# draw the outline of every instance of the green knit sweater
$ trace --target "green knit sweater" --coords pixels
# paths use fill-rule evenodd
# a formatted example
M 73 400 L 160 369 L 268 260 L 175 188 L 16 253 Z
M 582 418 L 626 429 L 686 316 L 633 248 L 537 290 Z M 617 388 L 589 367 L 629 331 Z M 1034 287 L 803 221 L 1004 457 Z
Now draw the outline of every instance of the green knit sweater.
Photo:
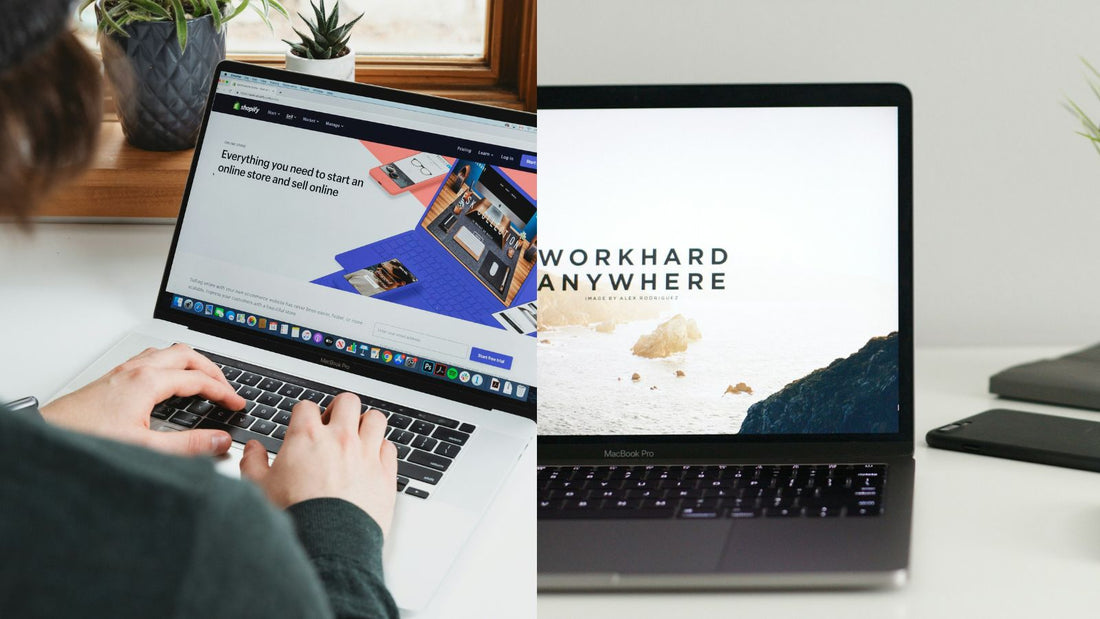
M 283 513 L 272 507 L 254 485 L 220 476 L 207 459 L 171 457 L 133 446 L 59 430 L 32 414 L 0 411 L 0 617 L 397 617 L 396 607 L 384 584 L 381 560 L 382 533 L 376 523 L 358 507 L 339 499 L 316 499 L 293 505 Z

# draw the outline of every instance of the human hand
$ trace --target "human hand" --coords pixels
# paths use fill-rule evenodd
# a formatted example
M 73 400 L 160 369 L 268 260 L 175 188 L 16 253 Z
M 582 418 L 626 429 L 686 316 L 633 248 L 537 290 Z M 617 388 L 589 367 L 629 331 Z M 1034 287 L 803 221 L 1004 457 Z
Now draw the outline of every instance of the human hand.
M 226 452 L 232 442 L 225 431 L 200 429 L 175 432 L 159 432 L 150 430 L 150 413 L 156 404 L 173 396 L 199 396 L 217 403 L 230 410 L 240 410 L 246 401 L 237 394 L 214 363 L 184 344 L 176 344 L 164 349 L 150 348 L 112 370 L 96 381 L 74 392 L 53 401 L 39 409 L 42 416 L 52 424 L 72 430 L 139 445 L 164 452 L 185 455 L 216 455 Z
M 315 403 L 304 400 L 294 406 L 284 442 L 274 463 L 269 466 L 267 451 L 258 441 L 248 441 L 240 465 L 242 476 L 256 483 L 273 503 L 281 508 L 314 498 L 338 498 L 348 501 L 362 509 L 378 523 L 384 536 L 388 535 L 395 503 L 397 458 L 395 445 L 384 438 L 387 423 L 384 415 L 375 409 L 360 415 L 361 405 L 357 395 L 344 393 L 334 398 L 323 416 Z

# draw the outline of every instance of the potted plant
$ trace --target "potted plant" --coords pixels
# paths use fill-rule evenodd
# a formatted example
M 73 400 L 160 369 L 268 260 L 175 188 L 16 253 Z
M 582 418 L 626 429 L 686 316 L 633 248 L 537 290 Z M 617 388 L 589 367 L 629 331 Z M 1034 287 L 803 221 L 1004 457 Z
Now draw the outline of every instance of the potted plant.
M 314 21 L 310 22 L 301 13 L 297 14 L 308 27 L 309 31 L 308 35 L 296 29 L 293 30 L 301 39 L 300 43 L 284 40 L 291 47 L 286 53 L 286 69 L 321 76 L 354 81 L 355 63 L 355 53 L 348 44 L 351 28 L 362 18 L 363 14 L 344 24 L 339 24 L 339 1 L 335 3 L 331 13 L 326 12 L 324 0 L 320 0 L 320 6 L 310 1 L 314 14 Z
M 82 0 L 80 12 L 94 5 L 97 21 L 98 39 L 108 79 L 114 89 L 116 105 L 124 134 L 132 145 L 149 150 L 180 150 L 193 147 L 197 139 L 207 92 L 216 64 L 225 57 L 225 24 L 247 9 L 255 10 L 270 28 L 269 14 L 271 9 L 285 16 L 289 16 L 279 0 Z

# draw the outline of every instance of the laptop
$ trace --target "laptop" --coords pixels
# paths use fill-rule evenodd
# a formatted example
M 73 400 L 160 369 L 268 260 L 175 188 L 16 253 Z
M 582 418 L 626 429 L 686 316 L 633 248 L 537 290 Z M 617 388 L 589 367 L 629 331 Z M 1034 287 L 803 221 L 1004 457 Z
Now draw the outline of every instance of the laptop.
M 836 85 L 707 85 L 538 88 L 543 196 L 555 203 L 555 217 L 543 222 L 539 290 L 538 549 L 538 585 L 541 591 L 576 590 L 895 586 L 905 581 L 908 570 L 913 481 L 913 394 L 911 98 L 905 87 L 896 84 Z
M 244 442 L 256 438 L 277 455 L 293 405 L 304 398 L 324 406 L 340 391 L 359 393 L 364 407 L 380 408 L 390 420 L 387 435 L 399 451 L 397 511 L 383 557 L 387 585 L 401 609 L 423 609 L 534 435 L 537 392 L 534 336 L 502 327 L 489 315 L 523 303 L 522 281 L 510 298 L 480 315 L 404 302 L 401 291 L 432 288 L 436 276 L 402 253 L 387 254 L 361 274 L 345 273 L 337 255 L 415 229 L 428 211 L 444 209 L 456 192 L 470 191 L 468 168 L 492 168 L 497 177 L 535 196 L 535 115 L 226 61 L 217 67 L 151 322 L 126 337 L 62 390 L 68 392 L 85 384 L 147 347 L 185 342 L 214 360 L 249 405 L 244 412 L 228 411 L 200 399 L 172 398 L 153 409 L 152 427 L 166 432 L 196 427 L 224 429 L 236 439 L 228 457 L 216 463 L 219 471 L 236 476 Z M 536 233 L 533 220 L 525 236 L 506 226 L 521 251 L 517 259 L 529 278 L 536 272 L 528 250 Z M 396 186 L 377 172 L 387 167 L 425 176 Z M 426 173 L 408 167 L 412 159 L 436 162 Z M 336 288 L 317 281 L 335 272 L 345 286 Z M 481 284 L 465 267 L 450 276 Z M 346 283 L 356 281 L 369 295 Z

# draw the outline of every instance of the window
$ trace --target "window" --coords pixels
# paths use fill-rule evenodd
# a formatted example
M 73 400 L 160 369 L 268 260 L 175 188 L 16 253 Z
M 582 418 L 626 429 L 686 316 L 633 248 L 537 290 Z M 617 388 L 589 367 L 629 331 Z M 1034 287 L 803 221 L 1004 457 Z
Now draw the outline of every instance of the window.
M 489 14 L 487 0 L 412 0 L 401 2 L 393 0 L 340 0 L 339 6 L 342 23 L 362 14 L 363 18 L 353 27 L 351 45 L 359 56 L 443 57 L 484 59 L 486 50 L 486 38 Z M 288 20 L 276 14 L 272 14 L 272 30 L 267 26 L 255 12 L 248 10 L 229 23 L 227 30 L 227 47 L 230 54 L 283 54 L 287 47 L 283 39 L 298 41 L 293 28 L 309 33 L 297 13 L 314 20 L 309 0 L 281 0 L 292 19 Z M 95 25 L 94 10 L 88 9 L 78 16 L 78 32 L 89 47 L 95 47 Z M 326 8 L 331 9 L 334 0 L 328 0 Z

